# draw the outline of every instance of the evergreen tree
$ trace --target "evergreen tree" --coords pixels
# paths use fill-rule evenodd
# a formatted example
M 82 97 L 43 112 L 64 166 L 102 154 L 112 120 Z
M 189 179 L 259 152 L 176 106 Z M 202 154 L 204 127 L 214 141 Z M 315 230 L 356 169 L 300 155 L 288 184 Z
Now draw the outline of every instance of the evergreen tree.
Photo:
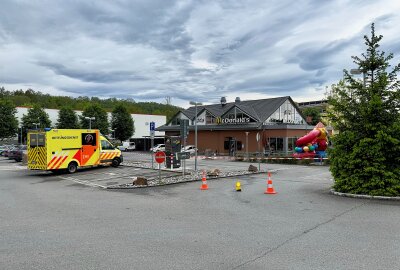
M 114 109 L 112 113 L 112 129 L 114 130 L 115 138 L 116 138 L 122 141 L 128 140 L 134 133 L 134 122 L 130 114 L 127 109 L 124 105 L 117 105 Z
M 89 128 L 90 124 L 92 129 L 99 129 L 101 133 L 105 135 L 109 134 L 109 125 L 108 120 L 107 113 L 99 104 L 95 103 L 92 104 L 87 106 L 80 117 L 81 125 L 82 128 Z M 93 120 L 85 119 L 85 117 L 94 117 L 95 119 Z
M 73 111 L 71 107 L 62 107 L 59 112 L 58 114 L 57 127 L 59 129 L 76 129 L 80 127 L 79 124 L 77 114 Z
M 385 71 L 390 67 L 389 62 L 393 57 L 392 53 L 387 56 L 378 49 L 382 36 L 376 36 L 373 23 L 371 29 L 371 37 L 364 36 L 367 47 L 366 53 L 363 53 L 361 57 L 352 57 L 355 63 L 364 75 L 364 80 L 357 79 L 351 76 L 347 70 L 344 71 L 344 80 L 333 86 L 333 94 L 328 100 L 331 106 L 330 118 L 340 133 L 333 137 L 333 147 L 329 152 L 331 164 L 331 171 L 334 178 L 334 190 L 347 193 L 392 196 L 400 196 L 400 107 L 399 103 L 400 99 L 399 82 L 397 78 L 397 73 L 400 69 L 400 64 L 396 65 L 390 72 Z
M 8 139 L 14 137 L 18 132 L 18 121 L 16 116 L 15 115 L 17 111 L 14 104 L 9 100 L 5 99 L 1 99 L 0 102 L 0 117 L 1 121 L 0 128 L 0 140 Z
M 22 118 L 22 126 L 23 142 L 27 141 L 26 140 L 26 135 L 28 130 L 30 129 L 43 128 L 47 128 L 51 127 L 51 122 L 48 115 L 42 107 L 36 104 L 33 107 L 28 110 L 27 115 L 23 115 Z

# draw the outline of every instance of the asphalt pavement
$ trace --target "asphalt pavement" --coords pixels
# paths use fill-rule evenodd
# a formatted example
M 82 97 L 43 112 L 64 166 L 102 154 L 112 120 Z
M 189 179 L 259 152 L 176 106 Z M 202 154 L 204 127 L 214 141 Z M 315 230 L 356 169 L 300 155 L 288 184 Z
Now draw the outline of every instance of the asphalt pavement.
M 1 269 L 400 269 L 400 202 L 358 199 L 333 196 L 329 191 L 332 184 L 332 178 L 327 166 L 263 165 L 274 171 L 272 175 L 273 185 L 278 194 L 274 195 L 263 194 L 267 187 L 266 174 L 221 179 L 208 181 L 209 190 L 201 191 L 199 182 L 139 189 L 111 191 L 70 181 L 54 175 L 28 171 L 18 163 L 0 158 L 0 255 Z M 250 164 L 221 161 L 202 161 L 198 166 L 232 168 L 246 168 Z M 241 181 L 243 191 L 235 192 L 235 181 Z M 110 172 L 113 167 L 100 172 Z

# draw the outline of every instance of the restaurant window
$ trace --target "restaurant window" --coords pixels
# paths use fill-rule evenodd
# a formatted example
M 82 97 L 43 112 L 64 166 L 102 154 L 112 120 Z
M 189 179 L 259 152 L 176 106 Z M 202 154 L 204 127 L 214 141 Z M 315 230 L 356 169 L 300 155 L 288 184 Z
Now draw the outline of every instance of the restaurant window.
M 227 150 L 230 148 L 230 142 L 232 139 L 232 137 L 225 137 L 224 142 L 224 149 Z
M 235 114 L 236 113 L 232 112 L 228 114 L 223 118 L 233 119 L 237 118 L 235 116 Z
M 171 125 L 180 125 L 181 121 L 181 119 L 177 117 L 178 118 L 173 119 L 171 123 Z
M 270 137 L 265 148 L 271 153 L 278 152 L 284 151 L 283 150 L 283 138 L 277 137 Z
M 211 114 L 208 112 L 206 112 L 206 124 L 214 124 L 215 122 L 215 117 Z
M 288 140 L 288 152 L 294 152 L 296 145 L 297 137 L 289 137 Z

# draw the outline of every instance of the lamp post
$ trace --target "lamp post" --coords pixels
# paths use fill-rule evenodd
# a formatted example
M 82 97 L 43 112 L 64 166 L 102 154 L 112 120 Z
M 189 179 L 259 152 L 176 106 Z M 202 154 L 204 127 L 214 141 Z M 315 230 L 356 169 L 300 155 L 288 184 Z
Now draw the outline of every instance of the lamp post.
M 249 132 L 246 131 L 245 133 L 246 135 L 246 152 L 247 160 L 249 161 L 248 145 L 248 136 Z
M 197 149 L 198 151 L 197 142 L 197 107 L 198 105 L 202 105 L 202 103 L 191 101 L 190 100 L 190 105 L 194 105 L 195 107 L 195 171 L 197 174 Z
M 23 143 L 23 127 L 21 124 L 21 128 L 20 141 L 21 146 Z
M 96 117 L 84 117 L 84 119 L 89 120 L 89 128 L 91 131 L 91 121 L 93 120 L 94 122 L 95 118 Z
M 35 125 L 35 129 L 38 129 L 38 125 L 39 127 L 40 123 L 33 123 L 31 124 Z

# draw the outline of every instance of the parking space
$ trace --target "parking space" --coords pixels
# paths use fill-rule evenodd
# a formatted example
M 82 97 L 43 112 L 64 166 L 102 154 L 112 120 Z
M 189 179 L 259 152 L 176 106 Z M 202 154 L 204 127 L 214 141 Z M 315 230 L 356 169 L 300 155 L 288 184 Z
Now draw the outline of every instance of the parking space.
M 159 181 L 164 184 L 166 179 L 182 176 L 182 168 L 171 171 L 162 166 L 161 174 L 157 168 L 157 163 L 153 161 L 151 153 L 141 152 L 124 153 L 124 161 L 121 166 L 116 168 L 112 167 L 104 167 L 81 169 L 77 173 L 71 174 L 64 173 L 60 174 L 54 174 L 49 172 L 35 171 L 27 171 L 31 175 L 41 175 L 46 174 L 47 176 L 70 181 L 87 186 L 103 188 L 115 188 L 121 186 L 131 185 L 134 180 L 138 177 L 146 178 L 153 185 Z M 197 166 L 198 172 L 217 169 L 223 172 L 237 172 L 239 176 L 243 172 L 247 172 L 250 163 L 244 162 L 238 162 L 227 160 L 207 160 L 199 158 L 197 161 Z M 10 171 L 17 170 L 27 170 L 27 167 L 23 163 L 10 160 L 5 157 L 0 157 L 0 170 L 6 170 Z M 274 172 L 285 170 L 291 170 L 301 167 L 273 164 L 259 164 L 255 163 L 254 165 L 264 171 L 268 170 Z M 291 181 L 302 181 L 302 178 L 306 177 L 308 181 L 312 181 L 313 175 L 319 180 L 322 173 L 316 173 L 314 174 L 307 174 L 307 176 L 296 175 Z M 193 157 L 185 161 L 185 173 L 194 172 L 195 166 L 195 161 Z M 324 177 L 330 178 L 330 173 L 326 167 L 305 167 L 301 166 L 302 170 L 323 170 Z M 150 168 L 153 162 L 153 169 Z
M 9 171 L 20 170 L 24 170 L 26 169 L 26 165 L 25 167 L 21 162 L 14 161 L 16 160 L 9 159 L 6 157 L 0 157 L 0 171 Z
M 83 255 L 71 268 L 78 268 L 91 257 L 98 263 L 95 268 L 115 268 L 115 261 L 128 263 L 126 269 L 136 264 L 140 269 L 335 269 L 400 269 L 398 245 L 400 240 L 393 232 L 399 229 L 400 215 L 398 209 L 400 202 L 367 200 L 337 197 L 329 193 L 332 183 L 332 178 L 328 167 L 267 164 L 260 165 L 271 171 L 275 195 L 263 194 L 267 187 L 267 174 L 259 174 L 222 178 L 208 181 L 209 190 L 200 190 L 201 182 L 195 182 L 119 192 L 104 192 L 103 188 L 131 181 L 133 177 L 141 175 L 149 179 L 159 177 L 156 170 L 124 165 L 118 168 L 106 167 L 81 170 L 74 174 L 57 175 L 47 172 L 29 171 L 20 163 L 2 158 L 0 162 L 0 199 L 1 205 L 0 216 L 7 217 L 2 224 L 3 239 L 0 249 L 9 250 L 8 255 L 0 258 L 9 263 L 8 269 L 21 269 L 20 265 L 30 265 L 32 258 L 40 258 L 36 268 L 44 269 L 54 262 L 51 268 L 58 269 L 62 263 L 71 267 L 69 259 L 78 254 Z M 250 163 L 218 160 L 199 160 L 199 168 L 219 168 L 223 170 L 246 170 Z M 126 162 L 140 162 L 140 156 L 130 152 Z M 236 192 L 234 186 L 237 181 L 241 182 L 242 192 Z M 172 176 L 181 173 L 162 171 L 164 175 Z M 70 246 L 74 249 L 65 254 L 65 246 Z M 193 160 L 188 160 L 188 167 L 193 167 Z M 106 261 L 110 255 L 114 260 Z M 60 262 L 58 258 L 68 258 Z M 116 268 L 125 269 L 120 264 Z
M 78 170 L 78 172 L 71 174 L 66 173 L 54 174 L 50 172 L 34 171 L 29 171 L 25 164 L 11 160 L 6 157 L 0 157 L 0 171 L 21 171 L 25 170 L 27 174 L 40 176 L 45 174 L 50 177 L 71 181 L 87 186 L 105 188 L 127 184 L 132 184 L 133 180 L 138 177 L 146 178 L 149 182 L 159 178 L 159 171 L 155 169 L 139 167 L 143 162 L 139 161 L 141 155 L 131 155 L 136 157 L 136 162 L 126 162 L 129 164 L 123 164 L 118 167 L 101 167 L 82 169 Z M 161 171 L 161 178 L 168 178 L 181 175 L 181 172 L 177 171 Z M 144 161 L 145 165 L 146 161 Z
M 58 177 L 65 180 L 69 180 L 78 183 L 89 186 L 104 188 L 108 188 L 128 184 L 132 184 L 133 180 L 139 177 L 147 178 L 148 182 L 158 178 L 159 174 L 158 170 L 136 167 L 123 165 L 117 168 L 111 167 L 104 167 L 82 170 L 81 170 L 74 174 L 65 174 L 57 176 Z M 178 172 L 173 172 L 163 171 L 161 174 L 162 178 L 174 177 L 181 174 Z

